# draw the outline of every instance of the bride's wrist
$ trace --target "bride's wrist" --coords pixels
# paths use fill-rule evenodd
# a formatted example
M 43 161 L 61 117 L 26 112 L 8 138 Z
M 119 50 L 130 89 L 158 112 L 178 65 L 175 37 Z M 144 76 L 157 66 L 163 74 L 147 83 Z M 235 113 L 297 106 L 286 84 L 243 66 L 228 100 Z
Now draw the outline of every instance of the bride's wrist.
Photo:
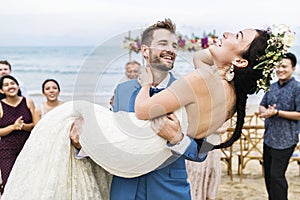
M 174 145 L 178 144 L 182 141 L 183 137 L 183 134 L 180 132 L 168 142 L 172 145 Z

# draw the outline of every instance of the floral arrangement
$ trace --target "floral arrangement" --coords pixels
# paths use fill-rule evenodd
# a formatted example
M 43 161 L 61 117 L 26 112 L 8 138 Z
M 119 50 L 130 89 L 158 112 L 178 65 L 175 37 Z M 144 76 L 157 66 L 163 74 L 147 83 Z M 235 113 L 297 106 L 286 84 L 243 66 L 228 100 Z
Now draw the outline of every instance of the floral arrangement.
M 125 48 L 129 49 L 130 53 L 133 51 L 133 52 L 138 53 L 139 53 L 139 52 L 141 49 L 141 42 L 139 38 L 140 37 L 136 37 L 136 39 L 133 39 L 129 37 L 125 37 L 125 40 L 123 42 L 123 48 Z
M 266 54 L 258 58 L 260 62 L 258 65 L 254 66 L 253 70 L 254 69 L 263 69 L 263 77 L 257 81 L 258 88 L 257 89 L 257 93 L 261 88 L 265 91 L 269 91 L 270 83 L 274 75 L 274 69 L 281 64 L 281 60 L 284 58 L 284 54 L 288 53 L 288 48 L 292 46 L 295 41 L 295 33 L 291 31 L 291 30 L 288 26 L 284 25 L 273 25 L 272 27 L 268 29 L 268 30 L 270 34 L 270 38 L 268 41 L 268 45 L 265 51 L 267 53 Z
M 182 51 L 198 51 L 198 50 L 206 48 L 215 43 L 216 43 L 218 37 L 214 34 L 216 33 L 211 34 L 211 33 L 207 35 L 205 33 L 202 38 L 192 34 L 191 39 L 187 36 L 182 36 L 182 35 L 178 33 L 178 49 Z M 136 37 L 136 39 L 133 39 L 129 37 L 125 37 L 124 41 L 123 42 L 123 48 L 124 48 L 128 49 L 130 53 L 133 52 L 138 53 L 141 49 L 141 41 L 139 37 Z
M 179 50 L 186 51 L 197 51 L 201 49 L 202 48 L 201 45 L 201 38 L 197 37 L 198 36 L 192 35 L 192 37 L 190 38 L 186 37 L 188 36 L 183 37 L 182 35 L 178 34 L 178 44 Z
M 184 37 L 180 34 L 178 34 L 178 42 L 179 50 L 188 51 L 197 51 L 201 49 L 204 49 L 215 43 L 216 43 L 218 37 L 214 34 L 211 34 L 211 33 L 207 35 L 205 33 L 204 36 L 202 38 L 194 35 L 193 33 L 190 39 L 188 36 L 184 36 Z

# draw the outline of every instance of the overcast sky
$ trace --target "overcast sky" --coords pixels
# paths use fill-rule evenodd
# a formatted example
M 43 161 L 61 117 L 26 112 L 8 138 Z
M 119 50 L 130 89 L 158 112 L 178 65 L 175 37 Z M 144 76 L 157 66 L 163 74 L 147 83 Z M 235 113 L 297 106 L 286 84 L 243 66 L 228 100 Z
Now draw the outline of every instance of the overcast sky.
M 115 35 L 136 29 L 141 29 L 159 20 L 166 18 L 171 18 L 177 25 L 178 31 L 184 34 L 190 35 L 192 33 L 201 36 L 204 31 L 209 32 L 215 29 L 219 36 L 225 31 L 230 31 L 235 32 L 241 29 L 250 27 L 255 28 L 263 28 L 273 24 L 286 24 L 292 27 L 297 34 L 297 44 L 300 44 L 300 10 L 298 6 L 297 0 L 224 0 L 174 0 L 170 1 L 160 0 L 69 0 L 28 0 L 24 1 L 16 0 L 0 0 L 0 22 L 1 26 L 0 35 L 0 46 L 33 45 L 98 45 Z

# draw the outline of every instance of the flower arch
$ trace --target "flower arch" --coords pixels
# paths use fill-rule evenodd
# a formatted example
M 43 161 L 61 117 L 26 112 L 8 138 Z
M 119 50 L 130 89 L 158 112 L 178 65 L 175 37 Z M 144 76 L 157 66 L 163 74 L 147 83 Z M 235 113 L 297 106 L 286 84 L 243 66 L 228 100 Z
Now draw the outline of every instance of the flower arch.
M 193 51 L 197 51 L 201 49 L 204 49 L 217 42 L 218 36 L 216 36 L 215 31 L 214 29 L 213 33 L 206 34 L 204 31 L 202 38 L 194 34 L 191 34 L 191 36 L 183 35 L 179 33 L 177 33 L 178 46 L 178 50 L 183 51 L 188 51 L 192 52 Z M 129 53 L 136 52 L 134 53 L 139 53 L 141 49 L 141 41 L 140 37 L 132 38 L 131 38 L 129 33 L 129 36 L 125 37 L 124 41 L 123 42 L 123 48 L 129 49 Z

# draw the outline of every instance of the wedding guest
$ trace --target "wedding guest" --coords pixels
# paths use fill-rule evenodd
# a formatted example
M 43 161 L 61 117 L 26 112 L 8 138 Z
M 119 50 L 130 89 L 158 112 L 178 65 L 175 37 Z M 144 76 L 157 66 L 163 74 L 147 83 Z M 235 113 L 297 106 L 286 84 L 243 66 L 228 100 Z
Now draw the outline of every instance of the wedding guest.
M 46 79 L 42 84 L 42 92 L 45 97 L 46 97 L 46 102 L 44 102 L 39 106 L 35 109 L 35 123 L 36 123 L 47 113 L 56 107 L 62 104 L 63 102 L 58 99 L 60 92 L 60 86 L 58 82 L 54 79 Z
M 123 81 L 133 80 L 131 79 L 136 79 L 138 76 L 140 72 L 141 64 L 138 62 L 134 60 L 127 62 L 125 66 L 125 80 Z
M 134 60 L 127 62 L 125 66 L 125 77 L 120 81 L 123 82 L 130 80 L 135 79 L 138 77 L 138 76 L 140 72 L 141 64 L 138 62 Z M 110 99 L 109 103 L 110 103 L 111 106 L 113 106 L 114 96 L 114 94 Z
M 1 91 L 6 97 L 0 101 L 0 138 L 1 136 L 0 145 L 0 167 L 4 190 L 5 190 L 5 185 L 15 161 L 22 148 L 29 136 L 31 131 L 34 127 L 33 118 L 34 110 L 35 108 L 34 103 L 31 99 L 18 95 L 20 89 L 18 81 L 13 77 L 9 75 L 3 75 L 0 80 L 0 87 Z
M 211 200 L 216 199 L 218 193 L 218 189 L 221 182 L 221 150 L 216 148 L 215 150 L 209 151 L 206 160 L 200 163 L 187 160 L 186 162 L 186 166 L 188 174 L 188 179 L 190 183 L 191 187 L 191 192 L 192 200 Z M 207 137 L 207 141 L 213 144 L 220 144 L 220 134 L 225 133 L 228 127 L 228 120 L 221 128 L 217 130 L 217 132 Z
M 300 130 L 300 82 L 296 81 L 293 75 L 296 69 L 297 60 L 295 55 L 291 53 L 285 54 L 281 64 L 276 67 L 276 73 L 278 80 L 271 85 L 269 92 L 265 93 L 259 107 L 260 113 L 260 117 L 265 118 L 265 127 L 263 153 L 263 162 L 266 188 L 270 199 L 271 200 L 277 199 L 284 200 L 288 198 L 288 184 L 285 175 L 290 159 L 298 142 L 298 137 Z
M 0 77 L 4 76 L 5 75 L 11 75 L 12 69 L 11 64 L 6 60 L 0 60 Z M 21 93 L 23 96 L 28 97 L 28 95 L 26 87 L 25 87 L 23 82 L 22 82 L 17 78 L 19 81 L 19 82 Z M 0 99 L 4 98 L 4 96 L 1 92 L 0 95 Z

